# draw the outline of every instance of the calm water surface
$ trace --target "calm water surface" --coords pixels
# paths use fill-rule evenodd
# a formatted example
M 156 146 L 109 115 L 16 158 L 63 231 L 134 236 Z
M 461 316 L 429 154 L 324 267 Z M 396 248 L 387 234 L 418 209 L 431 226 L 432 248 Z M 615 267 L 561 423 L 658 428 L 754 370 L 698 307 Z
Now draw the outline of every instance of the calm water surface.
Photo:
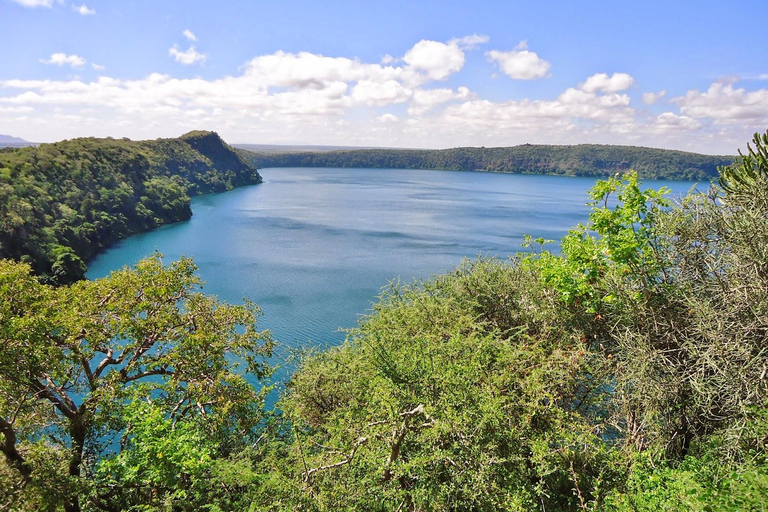
M 192 219 L 135 236 L 118 243 L 91 262 L 88 277 L 100 277 L 158 251 L 169 261 L 184 256 L 193 256 L 206 283 L 205 292 L 238 304 L 245 297 L 260 305 L 264 313 L 259 322 L 261 328 L 269 328 L 284 350 L 294 346 L 339 344 L 345 336 L 339 329 L 354 327 L 360 315 L 367 312 L 383 287 L 394 278 L 406 283 L 452 269 L 464 258 L 480 255 L 504 256 L 519 252 L 524 234 L 558 240 L 569 228 L 587 220 L 586 192 L 596 181 L 590 178 L 405 170 L 281 168 L 260 170 L 265 183 L 192 199 Z M 694 183 L 646 181 L 648 187 L 668 186 L 676 193 L 686 193 Z

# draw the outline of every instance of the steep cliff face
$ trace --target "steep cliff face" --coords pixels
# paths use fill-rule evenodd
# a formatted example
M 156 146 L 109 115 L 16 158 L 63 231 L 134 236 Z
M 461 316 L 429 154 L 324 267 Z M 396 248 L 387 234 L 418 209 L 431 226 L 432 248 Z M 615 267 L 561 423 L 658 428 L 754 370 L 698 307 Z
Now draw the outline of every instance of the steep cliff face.
M 45 281 L 64 283 L 82 278 L 85 271 L 84 262 L 117 240 L 165 224 L 187 219 L 192 215 L 189 196 L 211 192 L 218 192 L 263 181 L 255 167 L 251 166 L 214 132 L 194 131 L 176 139 L 160 139 L 149 141 L 83 138 L 0 152 L 0 257 L 27 261 Z
M 208 158 L 214 167 L 220 170 L 232 172 L 239 174 L 247 171 L 250 167 L 236 150 L 224 142 L 215 132 L 203 131 L 193 131 L 182 135 L 179 139 L 189 145 L 195 150 Z

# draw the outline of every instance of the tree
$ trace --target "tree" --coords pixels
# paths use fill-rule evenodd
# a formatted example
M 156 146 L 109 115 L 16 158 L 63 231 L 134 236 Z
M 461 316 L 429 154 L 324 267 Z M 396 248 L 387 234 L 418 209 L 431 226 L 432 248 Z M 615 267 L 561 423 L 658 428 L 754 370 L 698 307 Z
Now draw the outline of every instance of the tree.
M 122 448 L 137 446 L 132 433 L 137 408 L 148 407 L 182 432 L 194 423 L 199 435 L 221 442 L 208 445 L 222 451 L 225 439 L 255 436 L 263 419 L 263 399 L 269 388 L 256 389 L 248 380 L 247 375 L 260 379 L 271 373 L 264 359 L 271 354 L 272 342 L 268 332 L 254 328 L 259 309 L 253 304 L 230 305 L 198 292 L 200 282 L 191 259 L 182 259 L 165 267 L 158 255 L 104 278 L 55 289 L 34 280 L 27 265 L 0 260 L 0 450 L 14 480 L 9 483 L 6 499 L 25 495 L 40 506 L 59 503 L 67 511 L 81 510 L 80 496 L 89 496 L 88 506 L 110 510 L 125 507 L 116 500 L 122 491 L 116 481 L 104 486 L 94 484 L 94 469 L 99 459 L 119 458 Z M 41 466 L 65 468 L 59 479 L 43 473 Z
M 714 186 L 708 193 L 692 193 L 672 208 L 657 191 L 640 191 L 635 174 L 598 183 L 590 193 L 594 201 L 589 223 L 574 230 L 562 240 L 562 256 L 545 253 L 531 259 L 531 264 L 573 317 L 572 324 L 590 342 L 591 350 L 601 358 L 603 378 L 610 382 L 610 407 L 619 438 L 632 450 L 658 449 L 665 457 L 678 462 L 717 436 L 725 458 L 740 457 L 746 452 L 746 427 L 767 405 L 765 336 L 768 331 L 768 157 L 768 135 L 755 136 L 754 145 L 732 165 L 721 169 L 720 187 Z M 755 438 L 751 447 L 762 452 Z
M 614 476 L 601 429 L 594 422 L 598 384 L 584 379 L 592 365 L 585 345 L 557 320 L 557 309 L 527 268 L 495 260 L 484 260 L 466 264 L 450 274 L 414 286 L 392 286 L 344 346 L 305 357 L 293 377 L 289 393 L 281 404 L 292 423 L 295 440 L 286 461 L 286 490 L 301 485 L 293 499 L 312 510 L 575 510 L 599 505 L 604 487 Z

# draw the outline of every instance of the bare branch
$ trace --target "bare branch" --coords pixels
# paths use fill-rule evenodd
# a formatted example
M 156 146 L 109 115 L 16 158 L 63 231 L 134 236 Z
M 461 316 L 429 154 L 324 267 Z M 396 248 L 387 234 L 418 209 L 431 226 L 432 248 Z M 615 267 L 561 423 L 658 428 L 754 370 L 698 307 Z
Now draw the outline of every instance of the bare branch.
M 434 419 L 426 414 L 423 404 L 420 404 L 412 410 L 400 413 L 399 417 L 404 418 L 401 427 L 393 432 L 393 441 L 390 454 L 387 460 L 382 479 L 386 482 L 392 478 L 393 474 L 390 468 L 399 456 L 401 446 L 407 432 L 433 427 L 435 423 Z M 422 413 L 427 421 L 417 425 L 410 425 L 408 421 Z
M 129 376 L 126 375 L 122 382 L 126 383 L 131 382 L 147 377 L 155 375 L 164 375 L 169 376 L 174 375 L 175 372 L 172 370 L 168 370 L 166 366 L 161 368 L 159 368 L 142 372 Z
M 34 390 L 37 397 L 46 399 L 52 403 L 65 417 L 72 419 L 76 414 L 76 409 L 73 402 L 71 407 L 59 398 L 52 390 L 32 378 L 29 382 L 30 387 Z
M 307 470 L 304 479 L 305 482 L 309 480 L 313 474 L 317 472 L 331 469 L 343 466 L 351 463 L 358 448 L 369 440 L 367 437 L 360 437 L 354 444 L 347 458 L 335 463 L 329 465 L 323 466 L 318 467 Z

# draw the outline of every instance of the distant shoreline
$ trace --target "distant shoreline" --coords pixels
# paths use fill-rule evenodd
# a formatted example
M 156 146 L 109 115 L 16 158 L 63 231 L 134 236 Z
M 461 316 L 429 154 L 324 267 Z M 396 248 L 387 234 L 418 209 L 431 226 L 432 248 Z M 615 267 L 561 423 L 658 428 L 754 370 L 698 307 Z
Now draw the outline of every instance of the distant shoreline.
M 300 167 L 424 169 L 458 171 L 575 176 L 603 178 L 633 170 L 643 179 L 696 180 L 715 179 L 718 175 L 718 167 L 733 164 L 734 156 L 700 154 L 673 150 L 631 146 L 593 145 L 579 145 L 565 146 L 524 144 L 519 146 L 487 148 L 483 147 L 463 147 L 439 150 L 374 148 L 338 149 L 333 147 L 311 150 L 307 147 L 283 146 L 238 145 L 239 151 L 250 164 L 258 168 L 281 167 Z

